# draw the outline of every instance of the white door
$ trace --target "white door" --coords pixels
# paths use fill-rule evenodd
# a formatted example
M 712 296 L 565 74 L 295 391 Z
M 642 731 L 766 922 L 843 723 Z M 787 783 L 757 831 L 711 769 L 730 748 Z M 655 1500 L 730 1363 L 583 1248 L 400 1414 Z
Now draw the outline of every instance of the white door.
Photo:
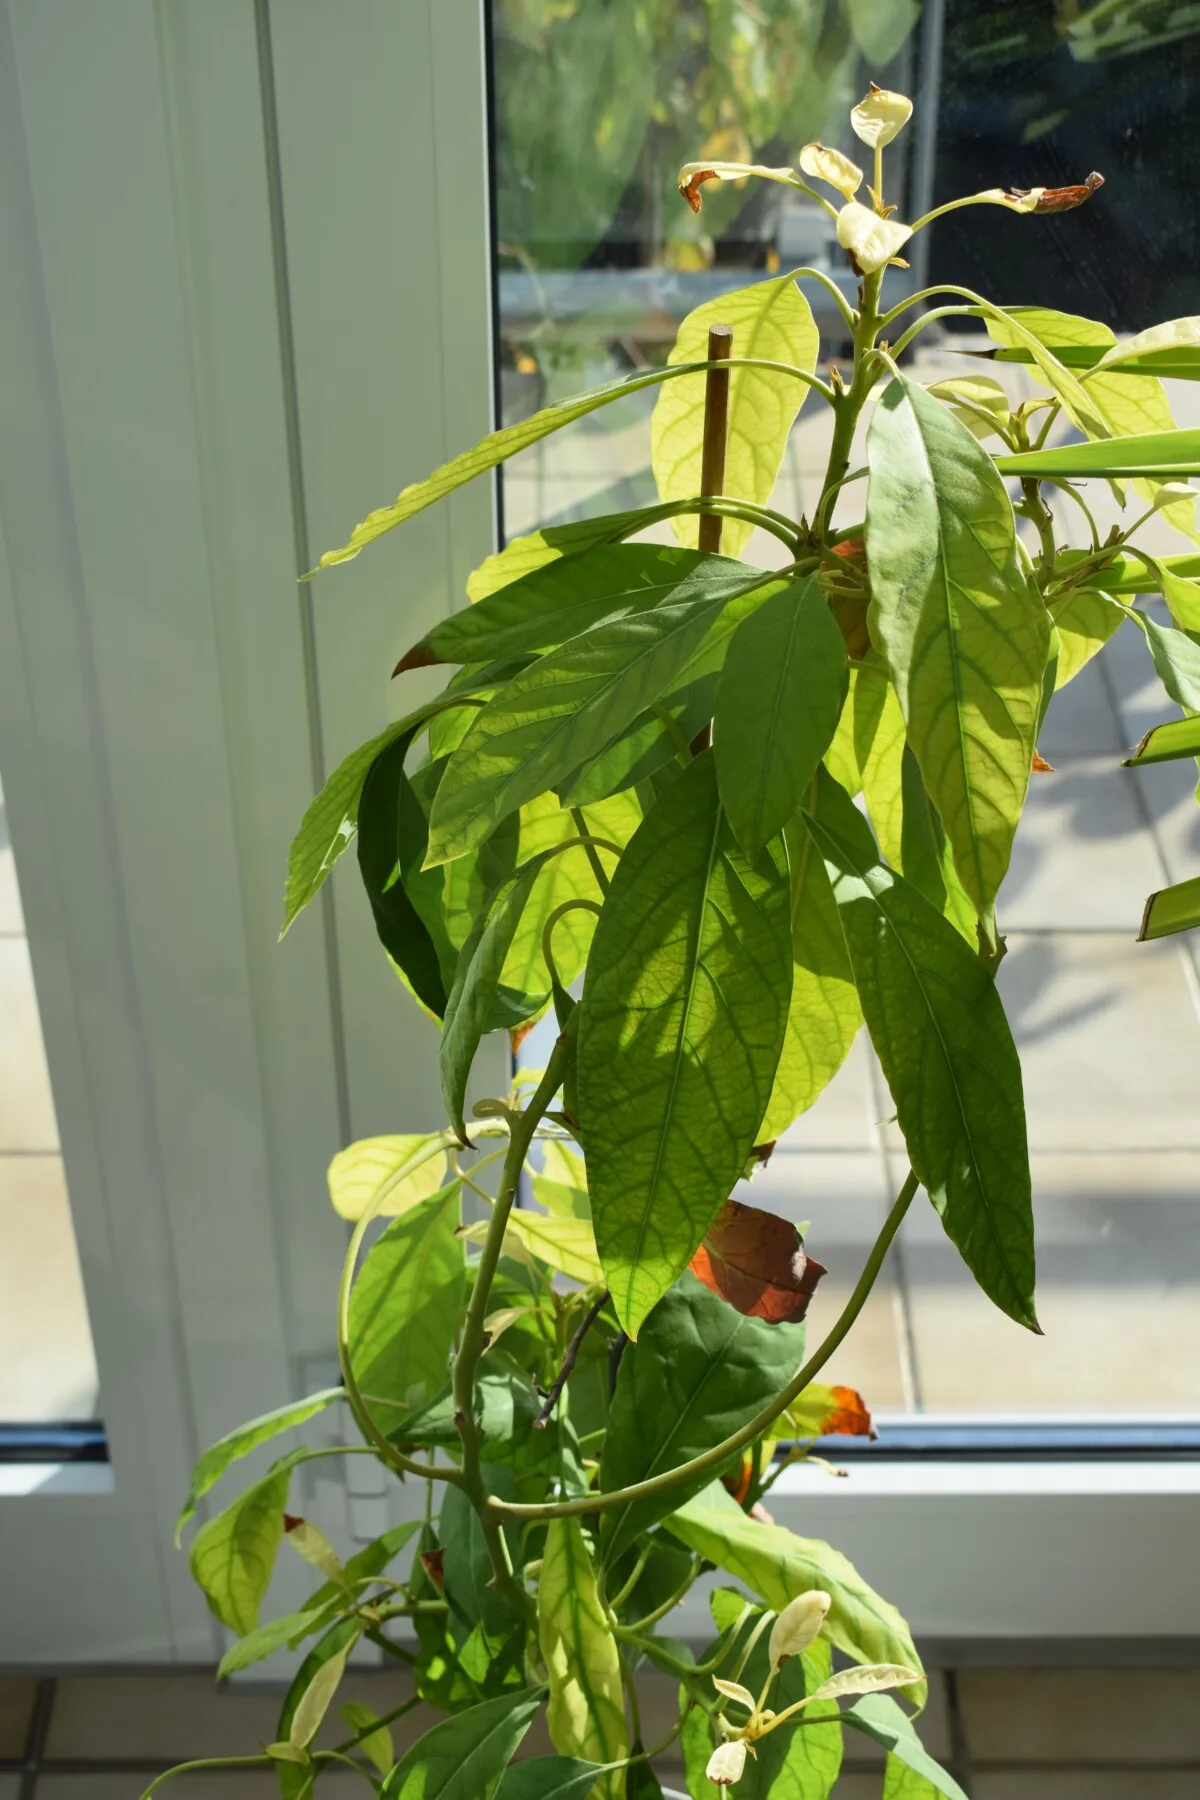
M 489 427 L 490 385 L 483 46 L 479 0 L 132 0 L 4 0 L 0 34 L 0 757 L 112 1462 L 62 1470 L 0 1469 L 0 1659 L 209 1658 L 215 1629 L 170 1538 L 195 1453 L 235 1423 L 319 1385 L 333 1351 L 332 1303 L 345 1237 L 324 1196 L 323 1167 L 349 1137 L 441 1121 L 431 1031 L 388 979 L 351 877 L 276 945 L 287 842 L 323 776 L 395 710 L 386 675 L 402 649 L 461 593 L 463 574 L 491 547 L 492 493 L 482 486 L 359 564 L 304 586 L 297 578 L 368 509 Z M 30 1331 L 19 1354 L 45 1353 Z

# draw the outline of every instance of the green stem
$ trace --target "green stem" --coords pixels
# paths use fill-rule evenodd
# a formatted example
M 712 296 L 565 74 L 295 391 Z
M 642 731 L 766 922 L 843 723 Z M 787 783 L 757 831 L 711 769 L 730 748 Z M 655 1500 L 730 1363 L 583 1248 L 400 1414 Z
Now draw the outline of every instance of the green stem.
M 544 1075 L 526 1108 L 512 1118 L 509 1148 L 475 1278 L 452 1375 L 455 1421 L 464 1450 L 459 1481 L 478 1512 L 494 1574 L 494 1583 L 527 1619 L 536 1616 L 532 1599 L 514 1575 L 500 1522 L 483 1480 L 481 1469 L 484 1438 L 475 1414 L 475 1375 L 487 1341 L 485 1327 L 490 1291 L 501 1254 L 506 1227 L 516 1196 L 524 1161 L 540 1121 L 561 1083 L 566 1062 L 566 1041 L 560 1035 L 549 1058 Z
M 205 1769 L 217 1767 L 241 1767 L 274 1766 L 274 1759 L 264 1754 L 195 1759 L 174 1766 L 155 1778 L 140 1796 L 140 1800 L 148 1800 L 160 1786 L 175 1776 L 198 1769 Z
M 602 913 L 601 905 L 590 899 L 579 898 L 566 901 L 553 910 L 547 919 L 543 928 L 541 944 L 542 955 L 555 987 L 562 987 L 552 953 L 552 940 L 554 927 L 560 919 L 573 910 L 582 909 L 592 911 L 598 916 Z
M 637 1634 L 645 1633 L 681 1603 L 693 1585 L 699 1573 L 702 1559 L 697 1557 L 684 1581 L 670 1597 L 642 1619 L 631 1626 L 614 1625 L 613 1632 L 619 1638 L 630 1638 Z
M 570 809 L 571 817 L 584 844 L 587 857 L 601 895 L 606 896 L 608 891 L 609 879 L 598 854 L 597 843 L 588 831 L 586 820 L 581 808 L 574 807 Z
M 919 1181 L 911 1169 L 863 1267 L 858 1281 L 840 1316 L 818 1349 L 781 1393 L 739 1430 L 707 1452 L 645 1481 L 604 1493 L 590 1493 L 566 1501 L 531 1504 L 518 1504 L 492 1499 L 487 1506 L 497 1516 L 539 1520 L 611 1510 L 660 1493 L 713 1472 L 765 1432 L 813 1380 L 845 1338 L 865 1304 L 892 1241 L 918 1189 Z
M 834 499 L 849 473 L 849 457 L 858 420 L 875 381 L 874 351 L 880 323 L 877 308 L 882 279 L 882 270 L 864 278 L 862 289 L 862 304 L 853 328 L 854 371 L 849 389 L 832 397 L 835 423 L 821 498 L 814 518 L 813 535 L 820 537 L 827 529 Z
M 1039 561 L 1039 583 L 1044 588 L 1053 574 L 1056 552 L 1054 539 L 1053 516 L 1042 497 L 1040 481 L 1036 478 L 1024 478 L 1021 483 L 1024 504 L 1022 509 L 1034 524 L 1038 532 L 1041 554 Z

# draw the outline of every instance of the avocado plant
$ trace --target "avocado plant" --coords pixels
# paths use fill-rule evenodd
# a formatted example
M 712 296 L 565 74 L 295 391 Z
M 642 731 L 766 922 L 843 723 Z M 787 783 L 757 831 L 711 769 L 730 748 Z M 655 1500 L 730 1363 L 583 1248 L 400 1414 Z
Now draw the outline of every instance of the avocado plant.
M 498 430 L 366 519 L 320 566 L 336 565 L 516 452 L 639 389 L 659 389 L 649 432 L 659 503 L 517 537 L 472 574 L 467 605 L 426 632 L 396 670 L 448 669 L 446 686 L 346 758 L 306 813 L 290 853 L 285 930 L 351 845 L 393 973 L 441 1028 L 442 1126 L 350 1145 L 328 1171 L 334 1208 L 354 1225 L 336 1307 L 341 1384 L 244 1426 L 201 1457 L 181 1526 L 235 1461 L 337 1403 L 354 1422 L 347 1444 L 293 1449 L 193 1535 L 190 1564 L 215 1616 L 234 1634 L 223 1675 L 305 1646 L 271 1743 L 232 1762 L 273 1767 L 286 1800 L 348 1763 L 387 1800 L 649 1800 L 669 1750 L 692 1794 L 821 1800 L 836 1783 L 847 1731 L 885 1747 L 885 1796 L 961 1795 L 919 1741 L 923 1670 L 906 1623 L 835 1548 L 774 1523 L 762 1504 L 781 1470 L 831 1433 L 871 1429 L 859 1396 L 818 1379 L 860 1313 L 892 1243 L 922 1189 L 988 1302 L 1036 1332 L 1033 1210 L 1020 1065 L 994 979 L 1006 947 L 996 906 L 1051 698 L 1124 626 L 1143 635 L 1176 717 L 1149 734 L 1135 761 L 1200 755 L 1200 554 L 1161 557 L 1134 542 L 1153 513 L 1198 543 L 1188 476 L 1200 473 L 1200 432 L 1176 430 L 1160 378 L 1200 376 L 1200 319 L 1177 319 L 1119 343 L 1103 324 L 939 285 L 884 308 L 882 279 L 914 235 L 961 206 L 990 205 L 1033 218 L 1078 207 L 1102 185 L 975 193 L 903 224 L 886 196 L 885 153 L 913 111 L 906 97 L 873 87 L 849 119 L 871 169 L 814 142 L 792 168 L 687 165 L 679 192 L 697 210 L 707 182 L 768 178 L 826 208 L 858 284 L 855 306 L 823 270 L 793 269 L 701 306 L 684 320 L 667 362 Z M 822 1270 L 791 1223 L 751 1205 L 753 1170 L 828 1085 L 864 1024 L 889 1086 L 911 1167 L 836 1321 L 818 1345 L 805 1344 L 805 1312 Z M 367 1455 L 423 1496 L 424 1513 L 343 1560 L 315 1524 L 287 1510 L 292 1472 L 316 1455 Z M 986 325 L 995 359 L 1025 364 L 1037 395 L 1016 405 L 990 374 L 918 382 L 903 359 L 930 322 L 953 315 Z M 831 409 L 829 464 L 811 519 L 769 505 L 790 430 L 803 403 Z M 362 1642 L 412 1670 L 411 1697 L 391 1715 L 343 1703 L 341 1735 L 328 1729 L 348 1660 Z M 548 1011 L 555 1021 L 544 1069 L 517 1071 L 505 1093 L 466 1103 L 484 1034 L 520 1035 Z M 319 1583 L 299 1611 L 263 1623 L 259 1611 L 282 1543 L 312 1564 Z M 824 363 L 803 283 L 826 288 L 854 351 L 846 373 Z M 678 1684 L 678 1714 L 662 1743 L 644 1738 L 637 1682 L 647 1668 Z M 1150 899 L 1144 936 L 1197 924 L 1200 880 Z M 670 1636 L 693 1584 L 712 1573 L 712 1642 Z M 397 1759 L 390 1725 L 419 1701 L 447 1714 Z M 1080 484 L 1108 481 L 1130 520 L 1102 535 Z M 1060 545 L 1050 492 L 1079 508 L 1084 548 Z M 742 557 L 755 530 L 778 542 L 775 568 Z M 555 1754 L 515 1756 L 541 1713 Z M 669 520 L 674 544 L 643 535 Z

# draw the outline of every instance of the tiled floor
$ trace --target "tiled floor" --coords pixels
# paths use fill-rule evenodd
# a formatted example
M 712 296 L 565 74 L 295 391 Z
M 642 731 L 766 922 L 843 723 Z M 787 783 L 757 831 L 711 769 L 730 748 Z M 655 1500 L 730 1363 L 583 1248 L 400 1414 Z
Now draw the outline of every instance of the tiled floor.
M 866 1313 L 830 1366 L 832 1378 L 858 1385 L 879 1411 L 1111 1412 L 1114 1408 L 1194 1413 L 1200 1406 L 1200 1019 L 1196 934 L 1150 946 L 1134 942 L 1146 895 L 1200 871 L 1200 817 L 1191 763 L 1130 772 L 1119 764 L 1149 725 L 1175 713 L 1158 686 L 1142 639 L 1128 627 L 1053 703 L 1040 743 L 1055 772 L 1035 776 L 999 908 L 1010 949 L 999 980 L 1022 1057 L 1034 1174 L 1044 1338 L 1035 1339 L 997 1314 L 976 1291 L 927 1204 L 919 1201 Z M 810 1311 L 818 1336 L 839 1311 L 905 1169 L 890 1096 L 862 1040 L 826 1094 L 784 1139 L 748 1197 L 812 1225 L 809 1242 L 830 1271 Z M 643 422 L 653 396 L 639 396 L 616 424 L 602 411 L 518 458 L 505 472 L 506 527 L 514 535 L 544 521 L 645 503 L 653 495 Z M 812 508 L 827 459 L 829 413 L 810 400 L 792 434 L 773 502 L 793 515 Z M 926 381 L 974 366 L 939 348 L 914 371 Z M 779 563 L 783 549 L 758 533 L 744 554 L 752 561 Z M 1145 547 L 1166 551 L 1187 547 L 1155 519 Z M 1195 393 L 1171 395 L 1181 422 L 1194 423 Z M 1019 394 L 1030 390 L 1019 367 L 991 368 Z M 861 489 L 850 489 L 838 517 L 861 516 Z M 1119 515 L 1102 489 L 1100 531 Z M 1059 530 L 1067 537 L 1076 522 L 1064 511 Z
M 974 1800 L 1193 1800 L 1200 1788 L 1200 1669 L 969 1668 L 935 1673 L 919 1729 L 928 1749 L 955 1774 Z M 150 1779 L 173 1761 L 251 1753 L 274 1736 L 280 1693 L 263 1685 L 217 1690 L 208 1671 L 66 1675 L 53 1679 L 0 1678 L 0 1800 L 136 1800 Z M 189 1800 L 264 1800 L 277 1791 L 270 1771 L 221 1769 L 181 1777 L 177 1791 Z M 867 1741 L 847 1734 L 846 1759 L 834 1800 L 878 1800 L 881 1757 Z M 353 1675 L 346 1694 L 382 1714 L 405 1700 L 407 1675 L 366 1671 Z M 662 1737 L 674 1718 L 673 1685 L 655 1676 L 645 1686 L 643 1723 L 648 1737 Z M 395 1747 L 402 1752 L 435 1718 L 419 1708 L 394 1726 Z M 318 1791 L 335 1800 L 363 1789 L 350 1770 L 325 1776 Z M 525 1753 L 546 1754 L 550 1747 L 539 1724 L 526 1740 Z M 658 1769 L 665 1786 L 679 1782 L 681 1770 L 667 1757 Z M 317 1742 L 327 1746 L 343 1734 L 335 1719 Z

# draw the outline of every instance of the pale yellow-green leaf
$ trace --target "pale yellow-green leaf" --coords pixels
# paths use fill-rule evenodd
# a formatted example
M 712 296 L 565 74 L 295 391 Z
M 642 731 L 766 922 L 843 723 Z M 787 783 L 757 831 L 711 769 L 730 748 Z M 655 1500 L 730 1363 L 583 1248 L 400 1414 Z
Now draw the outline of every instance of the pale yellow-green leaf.
M 351 1732 L 358 1734 L 373 1726 L 377 1727 L 361 1738 L 357 1747 L 383 1776 L 390 1772 L 395 1760 L 394 1746 L 390 1730 L 386 1724 L 376 1725 L 377 1716 L 369 1707 L 351 1702 L 340 1707 L 340 1715 Z
M 1113 346 L 1083 378 L 1088 384 L 1111 363 L 1123 361 L 1135 356 L 1200 346 L 1200 316 L 1188 316 L 1160 323 L 1119 342 L 1113 337 Z
M 590 1219 L 548 1216 L 527 1208 L 515 1208 L 510 1215 L 509 1229 L 531 1254 L 568 1277 L 588 1285 L 601 1282 L 603 1275 Z
M 618 1649 L 598 1595 L 595 1574 L 583 1529 L 574 1517 L 553 1519 L 548 1528 L 538 1585 L 538 1637 L 549 1684 L 547 1723 L 553 1745 L 560 1754 L 580 1757 L 603 1765 L 622 1760 L 629 1752 Z M 605 1775 L 593 1791 L 596 1800 L 622 1800 L 626 1788 L 623 1770 Z
M 851 663 L 849 673 L 849 687 L 837 730 L 823 760 L 835 780 L 853 797 L 861 790 L 861 780 L 854 748 L 854 707 L 859 665 Z
M 343 1678 L 348 1658 L 357 1641 L 357 1634 L 350 1637 L 345 1645 L 320 1665 L 297 1703 L 292 1719 L 289 1740 L 295 1748 L 306 1749 L 314 1737 Z
M 1061 600 L 1051 604 L 1050 613 L 1059 634 L 1060 645 L 1055 677 L 1055 690 L 1061 689 L 1079 673 L 1113 635 L 1126 616 L 1123 610 L 1102 591 L 1081 587 L 1069 593 Z
M 944 380 L 930 385 L 928 391 L 947 405 L 974 436 L 982 440 L 1007 428 L 1011 416 L 1008 395 L 998 382 L 988 377 L 968 376 Z
M 704 361 L 710 325 L 724 322 L 733 328 L 732 355 L 785 362 L 812 372 L 819 352 L 819 334 L 809 307 L 794 280 L 786 275 L 723 295 L 696 308 L 683 320 L 669 360 L 672 364 Z M 730 376 L 728 437 L 724 495 L 767 505 L 774 488 L 791 427 L 810 390 L 800 379 L 775 370 L 735 367 Z M 699 494 L 706 378 L 703 374 L 685 376 L 662 388 L 651 419 L 651 461 L 659 492 L 664 501 L 685 499 Z M 736 557 L 753 531 L 751 523 L 727 517 L 722 528 L 722 550 Z M 698 519 L 686 514 L 672 521 L 678 541 L 691 548 L 698 544 Z
M 1049 318 L 1068 318 L 1042 309 L 1023 307 L 1007 311 L 982 300 L 978 308 L 994 341 L 1001 346 L 1028 350 L 1042 379 L 1055 393 L 1071 421 L 1089 437 L 1103 439 L 1113 435 L 1097 400 L 1091 396 L 1075 373 L 1062 365 L 1040 335 Z M 1104 339 L 1059 336 L 1058 343 L 1097 343 Z M 1093 325 L 1093 321 L 1078 321 L 1081 326 Z
M 856 201 L 850 201 L 839 210 L 837 221 L 837 239 L 841 248 L 850 254 L 863 274 L 871 274 L 884 267 L 904 246 L 912 234 L 912 227 L 897 220 L 881 218 L 872 208 Z
M 382 1136 L 358 1141 L 333 1158 L 327 1177 L 333 1207 L 341 1217 L 355 1222 L 371 1209 L 379 1217 L 396 1216 L 440 1189 L 446 1178 L 448 1165 L 444 1133 Z
M 1176 428 L 1163 383 L 1153 375 L 1106 372 L 1103 359 L 1092 370 L 1082 373 L 1078 381 L 1098 418 L 1089 422 L 1056 386 L 1073 421 L 1092 438 L 1122 437 Z M 1048 347 L 1078 345 L 1110 348 L 1117 355 L 1115 334 L 1102 322 L 1043 308 L 1021 308 L 1019 325 Z M 1161 508 L 1163 517 L 1174 529 L 1197 541 L 1194 499 L 1181 499 Z M 989 331 L 997 342 L 1013 348 L 1023 345 L 1009 319 L 989 319 Z M 1132 486 L 1149 504 L 1154 502 L 1162 483 L 1138 478 Z
M 598 905 L 604 899 L 585 846 L 581 845 L 553 856 L 541 870 L 516 930 L 501 975 L 501 984 L 523 993 L 550 992 L 550 978 L 543 954 L 543 929 L 553 913 L 567 901 L 587 899 Z M 521 808 L 518 865 L 559 845 L 583 835 L 605 839 L 623 848 L 641 821 L 642 809 L 632 788 L 574 809 L 562 809 L 553 793 L 545 793 Z M 583 969 L 599 915 L 592 908 L 577 907 L 557 919 L 550 947 L 562 986 L 569 987 Z M 610 850 L 597 850 L 601 865 L 610 877 L 618 861 Z
M 860 781 L 872 825 L 886 861 L 894 868 L 901 868 L 902 800 L 902 763 L 905 740 L 905 727 L 900 705 L 885 670 L 863 664 L 860 668 L 854 692 L 854 746 Z
M 285 1527 L 285 1536 L 288 1546 L 324 1575 L 326 1580 L 344 1588 L 346 1584 L 345 1570 L 333 1546 L 323 1532 L 308 1520 L 300 1517 Z

